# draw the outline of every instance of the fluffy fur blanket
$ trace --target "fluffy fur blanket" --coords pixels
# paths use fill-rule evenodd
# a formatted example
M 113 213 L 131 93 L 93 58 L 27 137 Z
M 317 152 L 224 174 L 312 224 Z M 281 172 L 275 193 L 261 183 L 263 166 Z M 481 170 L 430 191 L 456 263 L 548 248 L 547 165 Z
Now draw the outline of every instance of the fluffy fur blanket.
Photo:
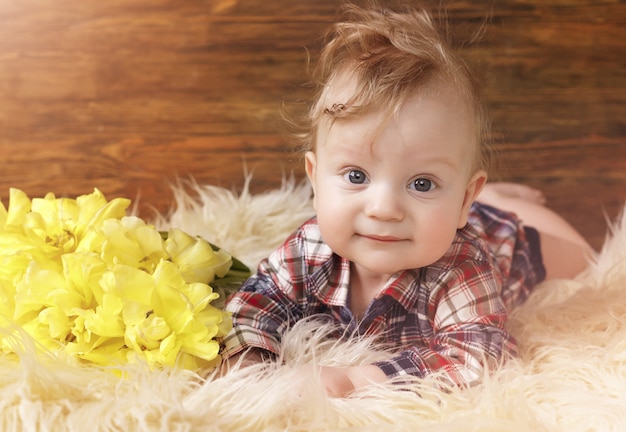
M 508 362 L 478 386 L 469 390 L 439 389 L 430 381 L 415 382 L 407 392 L 394 385 L 371 387 L 346 399 L 329 399 L 322 393 L 308 364 L 336 365 L 369 362 L 383 355 L 367 340 L 338 344 L 324 340 L 324 328 L 306 323 L 291 330 L 284 343 L 284 365 L 268 364 L 241 369 L 221 378 L 188 372 L 152 371 L 140 366 L 130 366 L 125 379 L 98 368 L 73 366 L 52 357 L 35 356 L 27 346 L 18 361 L 0 357 L 0 429 L 4 431 L 212 431 L 284 430 L 295 431 L 365 431 L 369 430 L 472 431 L 626 431 L 626 216 L 612 227 L 612 234 L 588 271 L 576 279 L 545 282 L 511 318 L 509 327 L 520 343 L 520 357 Z M 171 214 L 158 217 L 155 223 L 161 227 L 175 226 L 219 244 L 252 267 L 275 247 L 302 221 L 312 214 L 309 187 L 286 181 L 283 188 L 263 194 L 238 193 L 211 186 L 176 187 L 177 203 Z

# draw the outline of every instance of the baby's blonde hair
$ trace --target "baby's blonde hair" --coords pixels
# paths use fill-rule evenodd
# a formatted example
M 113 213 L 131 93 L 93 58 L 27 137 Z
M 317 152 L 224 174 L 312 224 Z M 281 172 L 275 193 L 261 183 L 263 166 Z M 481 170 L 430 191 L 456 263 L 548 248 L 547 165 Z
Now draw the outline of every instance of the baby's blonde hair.
M 453 47 L 446 28 L 440 28 L 430 13 L 425 10 L 406 8 L 401 11 L 394 11 L 376 6 L 365 9 L 352 4 L 345 4 L 342 9 L 342 18 L 327 32 L 325 44 L 313 73 L 313 82 L 317 90 L 307 114 L 293 122 L 299 132 L 295 134 L 301 151 L 314 150 L 316 134 L 321 122 L 329 116 L 334 120 L 363 115 L 385 109 L 391 114 L 397 111 L 408 97 L 416 91 L 440 84 L 451 85 L 474 115 L 477 134 L 476 140 L 478 147 L 476 152 L 475 169 L 487 169 L 490 151 L 490 123 L 481 99 L 481 86 L 477 74 L 457 49 Z M 350 99 L 342 103 L 325 106 L 325 95 L 330 85 L 338 74 L 348 69 L 356 79 L 356 90 Z

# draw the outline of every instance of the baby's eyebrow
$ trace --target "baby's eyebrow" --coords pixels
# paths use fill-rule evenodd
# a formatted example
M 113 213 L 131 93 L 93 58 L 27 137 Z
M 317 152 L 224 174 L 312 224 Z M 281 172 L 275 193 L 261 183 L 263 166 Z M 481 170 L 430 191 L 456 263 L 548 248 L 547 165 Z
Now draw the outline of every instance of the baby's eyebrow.
M 420 161 L 420 165 L 422 165 L 427 167 L 435 165 L 444 165 L 450 168 L 455 169 L 458 167 L 454 160 L 445 156 L 441 157 L 438 156 L 430 159 L 426 159 L 422 161 Z

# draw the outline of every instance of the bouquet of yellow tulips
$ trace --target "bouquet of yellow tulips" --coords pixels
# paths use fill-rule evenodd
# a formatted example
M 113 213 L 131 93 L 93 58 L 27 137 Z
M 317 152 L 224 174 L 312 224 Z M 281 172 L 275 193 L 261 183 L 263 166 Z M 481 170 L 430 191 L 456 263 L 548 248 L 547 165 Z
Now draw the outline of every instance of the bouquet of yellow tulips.
M 164 234 L 138 217 L 125 214 L 131 200 L 119 198 L 108 201 L 99 190 L 76 198 L 57 198 L 51 193 L 42 198 L 31 199 L 19 189 L 11 189 L 8 208 L 0 202 L 0 349 L 7 356 L 22 349 L 24 333 L 31 336 L 39 348 L 61 354 L 82 362 L 108 366 L 144 361 L 154 367 L 170 366 L 194 369 L 211 367 L 219 362 L 219 339 L 231 329 L 230 316 L 214 303 L 220 296 L 209 283 L 223 290 L 238 286 L 249 274 L 249 270 L 239 261 L 204 240 L 173 228 Z

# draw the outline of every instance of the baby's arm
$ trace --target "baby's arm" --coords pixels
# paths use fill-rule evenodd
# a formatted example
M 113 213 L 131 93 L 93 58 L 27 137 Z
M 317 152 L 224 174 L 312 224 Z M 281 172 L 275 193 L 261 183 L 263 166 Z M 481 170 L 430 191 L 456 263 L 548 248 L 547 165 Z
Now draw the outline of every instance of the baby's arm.
M 375 364 L 341 368 L 323 367 L 319 369 L 320 381 L 330 396 L 343 397 L 360 388 L 373 384 L 382 383 L 398 376 L 409 375 L 420 377 L 438 373 L 448 385 L 469 386 L 483 378 L 485 370 L 496 367 L 504 356 L 515 353 L 515 343 L 504 328 L 507 314 L 499 294 L 499 284 L 488 261 L 476 262 L 469 260 L 456 268 L 442 274 L 440 279 L 436 281 L 437 289 L 432 292 L 429 304 L 428 320 L 433 328 L 433 334 L 428 346 L 417 345 L 406 349 L 397 355 Z
M 249 278 L 236 293 L 229 298 L 225 309 L 232 314 L 233 328 L 223 340 L 222 358 L 226 369 L 235 365 L 243 354 L 243 363 L 257 362 L 279 353 L 282 333 L 302 318 L 303 312 L 304 282 L 306 278 L 300 273 L 305 271 L 306 266 L 298 264 L 304 260 L 301 250 L 301 233 L 298 231 L 288 238 L 283 245 L 259 264 L 256 274 Z
M 233 328 L 223 340 L 223 347 L 222 356 L 223 360 L 232 366 L 244 354 L 244 362 L 248 363 L 263 358 L 268 358 L 280 352 L 280 340 L 283 332 L 301 318 L 301 311 L 297 299 L 289 295 L 277 282 L 273 270 L 266 264 L 262 263 L 256 275 L 247 280 L 239 291 L 231 296 L 225 309 L 232 314 L 233 322 Z
M 500 282 L 489 261 L 476 261 L 469 259 L 456 267 L 441 274 L 441 278 L 433 281 L 434 288 L 430 295 L 427 316 L 433 332 L 427 346 L 412 346 L 389 360 L 376 363 L 388 377 L 408 375 L 423 377 L 433 374 L 441 374 L 442 379 L 453 385 L 462 386 L 469 386 L 481 380 L 486 371 L 497 366 L 505 356 L 515 352 L 515 342 L 505 328 L 507 312 L 500 295 Z

